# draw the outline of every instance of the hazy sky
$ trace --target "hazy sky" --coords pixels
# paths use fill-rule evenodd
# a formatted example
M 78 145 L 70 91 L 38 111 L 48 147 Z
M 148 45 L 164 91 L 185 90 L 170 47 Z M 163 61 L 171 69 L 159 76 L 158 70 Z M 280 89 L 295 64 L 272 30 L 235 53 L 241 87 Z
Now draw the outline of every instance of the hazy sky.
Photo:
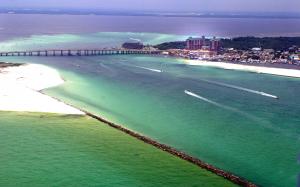
M 55 8 L 53 7 L 61 8 L 59 7 L 68 8 L 95 8 L 99 9 L 122 10 L 140 10 L 175 11 L 228 11 L 267 12 L 300 12 L 300 0 L 0 0 L 0 7 L 44 7 Z

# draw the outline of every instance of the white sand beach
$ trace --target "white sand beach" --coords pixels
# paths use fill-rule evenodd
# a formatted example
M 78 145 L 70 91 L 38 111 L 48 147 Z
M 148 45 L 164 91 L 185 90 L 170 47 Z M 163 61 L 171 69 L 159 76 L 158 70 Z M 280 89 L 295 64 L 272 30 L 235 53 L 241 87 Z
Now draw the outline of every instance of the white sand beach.
M 234 70 L 247 71 L 251 72 L 269 74 L 283 76 L 300 78 L 300 70 L 291 69 L 277 68 L 268 67 L 256 66 L 244 65 L 240 64 L 236 64 L 221 62 L 214 62 L 198 60 L 186 60 L 185 62 L 190 65 L 194 65 L 203 66 L 220 68 L 225 69 Z
M 46 95 L 39 92 L 44 89 L 56 86 L 64 83 L 64 80 L 60 77 L 59 73 L 55 70 L 46 66 L 33 64 L 25 64 L 25 65 L 0 68 L 0 111 L 18 111 L 51 113 L 83 115 L 84 113 L 77 109 L 70 106 L 51 97 Z

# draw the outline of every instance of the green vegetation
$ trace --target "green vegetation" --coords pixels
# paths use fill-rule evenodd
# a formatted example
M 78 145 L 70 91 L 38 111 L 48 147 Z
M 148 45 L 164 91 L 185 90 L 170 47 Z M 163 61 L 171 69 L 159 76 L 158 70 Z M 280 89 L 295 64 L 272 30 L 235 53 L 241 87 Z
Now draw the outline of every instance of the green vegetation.
M 241 50 L 245 50 L 250 49 L 256 47 L 260 47 L 264 49 L 285 50 L 292 46 L 300 46 L 300 37 L 266 37 L 262 38 L 254 37 L 237 37 L 239 38 L 227 39 L 222 39 L 221 42 L 222 47 L 227 48 L 233 48 Z
M 262 38 L 254 37 L 236 37 L 238 38 L 226 39 L 221 39 L 221 46 L 224 48 L 232 48 L 240 50 L 247 50 L 256 47 L 260 47 L 264 49 L 285 50 L 292 46 L 296 46 L 300 47 L 300 37 L 266 37 Z M 187 46 L 186 45 L 185 41 L 178 41 L 174 42 L 167 42 L 153 46 L 161 50 L 174 49 L 183 49 Z
M 182 41 L 176 41 L 174 42 L 167 42 L 156 45 L 154 47 L 159 49 L 160 50 L 176 49 L 184 49 L 186 46 L 186 42 Z

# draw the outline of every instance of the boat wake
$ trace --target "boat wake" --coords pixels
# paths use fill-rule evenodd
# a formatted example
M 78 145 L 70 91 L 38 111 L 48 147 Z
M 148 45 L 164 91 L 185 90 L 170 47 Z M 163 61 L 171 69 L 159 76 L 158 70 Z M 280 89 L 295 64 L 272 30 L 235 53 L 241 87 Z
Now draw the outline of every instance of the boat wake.
M 135 67 L 146 70 L 153 71 L 153 72 L 162 73 L 163 71 L 158 69 L 146 68 L 147 67 L 137 66 L 133 66 Z
M 126 63 L 120 62 L 118 63 L 128 67 L 133 67 L 141 69 L 150 71 L 158 73 L 162 73 L 163 71 L 163 70 L 151 68 L 144 67 L 142 66 L 138 66 Z
M 254 121 L 255 121 L 255 124 L 258 124 L 266 128 L 279 132 L 288 137 L 296 137 L 299 141 L 300 137 L 299 135 L 292 134 L 289 132 L 285 130 L 275 126 L 267 121 L 266 121 L 262 119 L 245 112 L 239 110 L 235 108 L 221 104 L 206 98 L 190 91 L 186 90 L 183 92 L 188 95 L 196 98 L 201 100 L 218 107 L 224 109 L 231 111 L 245 117 Z
M 197 98 L 209 103 L 223 108 L 223 105 L 220 104 L 216 102 L 210 100 L 206 98 L 192 92 L 187 90 L 183 91 L 188 95 L 192 96 L 193 97 Z
M 218 82 L 214 81 L 206 80 L 203 79 L 202 81 L 212 84 L 213 84 L 225 87 L 234 89 L 243 91 L 259 95 L 275 99 L 279 99 L 279 97 L 275 95 L 270 94 L 265 92 L 254 90 L 242 87 L 229 84 Z
M 255 121 L 259 121 L 259 119 L 258 118 L 247 113 L 241 111 L 235 108 L 221 104 L 206 98 L 190 91 L 186 90 L 183 92 L 188 95 L 196 98 L 206 102 L 223 109 L 231 111 L 235 113 L 237 113 L 243 116 L 253 120 Z

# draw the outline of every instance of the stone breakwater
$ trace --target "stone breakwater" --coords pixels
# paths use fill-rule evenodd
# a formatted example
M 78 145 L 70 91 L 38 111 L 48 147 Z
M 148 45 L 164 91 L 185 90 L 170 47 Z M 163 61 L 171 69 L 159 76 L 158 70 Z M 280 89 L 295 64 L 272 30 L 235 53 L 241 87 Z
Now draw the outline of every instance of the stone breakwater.
M 120 125 L 114 123 L 104 118 L 83 110 L 66 103 L 59 99 L 54 97 L 50 97 L 42 92 L 43 89 L 51 87 L 56 86 L 64 82 L 56 71 L 47 67 L 39 65 L 29 65 L 20 67 L 25 67 L 25 69 L 18 67 L 16 73 L 15 70 L 13 75 L 18 75 L 16 76 L 12 76 L 14 82 L 18 79 L 18 84 L 25 85 L 24 87 L 32 92 L 36 94 L 40 94 L 41 97 L 47 97 L 52 101 L 50 102 L 47 100 L 46 104 L 42 102 L 42 106 L 47 106 L 52 103 L 58 103 L 62 105 L 60 109 L 65 112 L 59 111 L 57 106 L 49 107 L 56 110 L 51 112 L 66 114 L 85 114 L 88 116 L 106 124 L 131 136 L 146 143 L 156 147 L 161 150 L 169 153 L 177 157 L 187 161 L 209 171 L 230 181 L 238 185 L 243 186 L 255 187 L 256 185 L 238 176 L 231 173 L 218 168 L 203 161 L 167 145 L 158 142 L 150 138 L 128 129 Z M 31 93 L 30 97 L 26 97 L 26 100 L 31 100 L 28 98 L 35 98 Z M 20 93 L 24 93 L 24 89 L 23 92 L 14 92 L 20 97 Z M 32 111 L 32 109 L 25 108 L 27 109 L 23 111 Z M 44 111 L 40 108 L 38 108 L 38 112 Z M 30 102 L 30 107 L 32 107 L 32 102 Z M 25 100 L 23 97 L 21 101 Z M 44 112 L 50 112 L 49 110 Z M 5 79 L 6 81 L 9 79 Z M 42 100 L 38 100 L 39 102 Z M 45 73 L 50 72 L 52 73 Z
M 82 111 L 87 115 L 106 124 L 127 134 L 155 147 L 171 154 L 189 162 L 209 171 L 210 171 L 238 185 L 243 186 L 251 187 L 255 187 L 258 186 L 246 180 L 231 173 L 215 167 L 185 153 L 177 150 L 176 149 L 164 144 L 158 142 L 152 139 L 139 134 L 107 120 L 103 118 L 93 114 L 86 111 Z
M 243 178 L 231 173 L 218 168 L 203 161 L 197 158 L 191 156 L 170 146 L 160 143 L 148 137 L 142 135 L 138 133 L 123 127 L 104 118 L 81 109 L 77 109 L 79 110 L 83 113 L 84 113 L 88 116 L 108 125 L 109 126 L 116 129 L 121 131 L 135 138 L 153 146 L 161 150 L 169 153 L 177 157 L 187 161 L 209 171 L 230 181 L 240 186 L 251 187 L 257 187 L 257 185 Z M 60 102 L 64 102 L 62 100 L 52 97 L 55 99 Z M 69 104 L 66 104 L 72 107 L 76 107 Z M 45 93 L 40 92 L 43 94 Z

